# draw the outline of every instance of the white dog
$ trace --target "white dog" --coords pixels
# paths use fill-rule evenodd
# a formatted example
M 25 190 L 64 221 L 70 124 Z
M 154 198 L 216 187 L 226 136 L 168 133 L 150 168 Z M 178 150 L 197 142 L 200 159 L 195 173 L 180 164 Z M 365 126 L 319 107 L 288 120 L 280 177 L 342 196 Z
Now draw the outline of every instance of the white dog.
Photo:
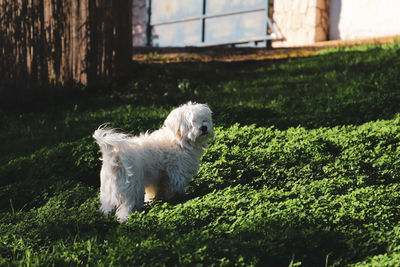
M 151 133 L 146 133 L 139 136 L 130 136 L 101 126 L 94 132 L 93 136 L 101 149 L 103 162 L 100 177 L 101 184 L 100 193 L 101 211 L 106 215 L 115 208 L 117 217 L 120 222 L 126 221 L 131 213 L 142 208 L 144 201 L 148 201 L 154 198 L 168 200 L 178 194 L 184 194 L 184 189 L 188 182 L 198 171 L 200 158 L 209 141 L 214 135 L 213 126 L 211 116 L 211 111 L 207 105 L 189 102 L 173 110 L 166 119 L 162 128 Z

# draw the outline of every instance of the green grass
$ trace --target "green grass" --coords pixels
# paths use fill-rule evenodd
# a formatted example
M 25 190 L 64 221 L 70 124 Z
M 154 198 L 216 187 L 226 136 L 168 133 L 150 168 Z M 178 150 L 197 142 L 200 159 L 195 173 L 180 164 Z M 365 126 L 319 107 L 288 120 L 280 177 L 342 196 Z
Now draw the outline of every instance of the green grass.
M 104 266 L 169 265 L 216 265 L 323 266 L 327 265 L 394 266 L 400 264 L 400 43 L 326 50 L 313 57 L 276 61 L 149 64 L 132 66 L 132 82 L 117 89 L 46 103 L 35 106 L 2 111 L 0 118 L 0 137 L 3 142 L 0 153 L 0 265 L 97 265 Z M 127 223 L 119 225 L 114 217 L 103 217 L 97 210 L 99 206 L 98 197 L 100 154 L 90 135 L 104 121 L 135 134 L 148 129 L 158 129 L 171 108 L 189 100 L 208 103 L 212 109 L 216 128 L 215 138 L 202 158 L 199 172 L 187 188 L 186 198 L 177 204 L 157 202 L 150 210 L 133 214 Z

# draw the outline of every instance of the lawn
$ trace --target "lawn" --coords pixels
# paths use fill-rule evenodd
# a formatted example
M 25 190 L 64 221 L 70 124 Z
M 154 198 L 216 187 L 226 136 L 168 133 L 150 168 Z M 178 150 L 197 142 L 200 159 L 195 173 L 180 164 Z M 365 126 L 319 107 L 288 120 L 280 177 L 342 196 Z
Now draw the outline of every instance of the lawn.
M 221 62 L 208 62 L 134 63 L 130 83 L 111 89 L 42 103 L 32 106 L 3 110 L 0 115 L 0 138 L 3 142 L 0 155 L 0 265 L 73 265 L 119 266 L 196 265 L 323 266 L 327 265 L 394 266 L 400 264 L 400 42 L 387 45 L 373 45 L 323 50 L 303 58 Z M 119 224 L 115 217 L 103 217 L 98 211 L 100 153 L 91 135 L 100 124 L 108 121 L 112 126 L 134 134 L 159 128 L 171 109 L 189 100 L 208 103 L 213 111 L 216 136 L 202 158 L 199 172 L 186 189 L 186 198 L 175 204 L 158 202 L 144 211 L 134 213 L 126 224 Z

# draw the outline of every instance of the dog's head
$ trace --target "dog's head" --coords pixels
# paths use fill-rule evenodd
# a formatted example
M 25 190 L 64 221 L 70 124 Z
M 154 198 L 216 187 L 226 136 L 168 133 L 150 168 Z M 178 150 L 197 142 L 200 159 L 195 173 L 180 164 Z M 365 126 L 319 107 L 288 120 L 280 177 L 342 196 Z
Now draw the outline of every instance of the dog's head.
M 169 114 L 164 123 L 164 126 L 172 132 L 181 146 L 199 146 L 206 147 L 209 140 L 213 138 L 214 134 L 212 120 L 212 113 L 210 109 L 207 105 L 189 102 L 175 109 Z

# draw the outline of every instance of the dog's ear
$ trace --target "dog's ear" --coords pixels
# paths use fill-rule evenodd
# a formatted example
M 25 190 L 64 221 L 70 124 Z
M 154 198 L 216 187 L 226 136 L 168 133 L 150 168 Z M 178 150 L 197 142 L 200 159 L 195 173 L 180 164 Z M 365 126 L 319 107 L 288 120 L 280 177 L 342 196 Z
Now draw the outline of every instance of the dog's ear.
M 190 128 L 190 124 L 188 118 L 188 114 L 186 114 L 185 109 L 181 107 L 174 110 L 170 113 L 164 122 L 164 127 L 168 128 L 179 140 L 183 141 L 183 139 L 185 139 Z
M 178 114 L 176 114 L 175 110 L 171 112 L 165 120 L 164 123 L 164 127 L 168 128 L 174 135 L 177 135 L 179 130 L 179 123 L 177 122 L 179 118 L 178 119 Z

